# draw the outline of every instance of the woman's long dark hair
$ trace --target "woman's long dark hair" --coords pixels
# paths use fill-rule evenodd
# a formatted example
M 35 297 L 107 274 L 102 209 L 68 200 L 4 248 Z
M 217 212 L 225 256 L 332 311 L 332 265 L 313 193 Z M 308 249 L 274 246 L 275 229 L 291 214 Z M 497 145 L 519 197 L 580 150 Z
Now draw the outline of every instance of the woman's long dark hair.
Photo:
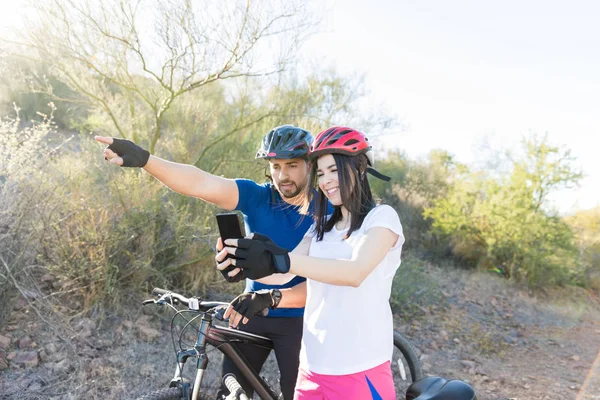
M 364 154 L 353 156 L 338 154 L 332 154 L 335 160 L 338 176 L 339 188 L 342 204 L 348 211 L 350 216 L 350 227 L 344 239 L 349 238 L 352 233 L 360 228 L 365 217 L 376 204 L 373 198 L 367 176 L 366 170 L 368 165 L 367 158 Z M 331 231 L 335 224 L 342 219 L 341 206 L 334 206 L 334 211 L 331 217 L 327 221 L 328 207 L 328 199 L 318 185 L 317 168 L 317 160 L 314 159 L 309 180 L 309 187 L 317 187 L 316 199 L 314 203 L 314 216 L 316 228 L 317 241 L 322 241 L 325 232 Z M 315 195 L 315 191 L 308 189 L 306 194 L 303 211 L 308 211 L 309 206 Z

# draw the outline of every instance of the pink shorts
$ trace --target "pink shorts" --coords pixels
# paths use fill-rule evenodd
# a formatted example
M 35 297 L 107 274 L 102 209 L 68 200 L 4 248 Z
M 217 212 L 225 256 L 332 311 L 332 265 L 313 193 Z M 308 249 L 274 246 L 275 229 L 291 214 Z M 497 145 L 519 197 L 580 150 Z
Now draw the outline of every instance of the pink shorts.
M 396 400 L 396 396 L 394 384 L 391 372 L 390 362 L 389 361 L 371 369 L 364 371 L 346 375 L 324 375 L 300 369 L 295 389 L 294 400 Z

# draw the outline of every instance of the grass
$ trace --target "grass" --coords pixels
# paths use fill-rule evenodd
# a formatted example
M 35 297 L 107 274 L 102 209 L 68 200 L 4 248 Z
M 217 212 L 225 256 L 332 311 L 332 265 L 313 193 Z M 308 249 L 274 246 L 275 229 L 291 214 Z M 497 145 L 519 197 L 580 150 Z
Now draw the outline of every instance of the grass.
M 393 313 L 406 320 L 423 317 L 427 312 L 427 308 L 433 305 L 438 305 L 442 304 L 443 300 L 440 289 L 436 281 L 429 276 L 426 270 L 426 263 L 420 259 L 409 256 L 401 262 L 402 263 L 394 277 L 390 299 L 390 303 Z

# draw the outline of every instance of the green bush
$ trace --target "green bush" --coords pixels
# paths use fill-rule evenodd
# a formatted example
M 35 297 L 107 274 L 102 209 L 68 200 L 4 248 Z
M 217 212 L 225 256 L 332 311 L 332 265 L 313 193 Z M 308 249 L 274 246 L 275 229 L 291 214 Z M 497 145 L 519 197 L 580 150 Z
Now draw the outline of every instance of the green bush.
M 503 175 L 497 171 L 471 171 L 462 167 L 454 177 L 447 196 L 438 198 L 425 211 L 425 216 L 432 219 L 434 232 L 450 238 L 455 255 L 480 268 L 496 270 L 511 278 L 526 280 L 532 287 L 579 282 L 574 277 L 579 273 L 573 233 L 565 221 L 546 205 L 547 196 L 555 189 L 576 184 L 582 175 L 572 168 L 569 152 L 550 146 L 545 138 L 541 140 L 535 137 L 524 142 L 524 155 L 520 158 L 515 158 L 508 173 Z
M 418 258 L 410 256 L 404 256 L 399 268 L 394 277 L 390 299 L 390 303 L 393 313 L 406 320 L 424 315 L 425 309 L 432 305 L 441 305 L 443 299 L 439 288 L 435 280 L 431 279 L 428 275 L 425 269 L 425 262 Z
M 389 152 L 385 158 L 377 161 L 377 169 L 393 179 L 389 183 L 374 179 L 371 182 L 374 193 L 385 203 L 395 208 L 400 217 L 406 241 L 403 250 L 429 259 L 434 258 L 441 259 L 446 256 L 447 243 L 432 233 L 431 225 L 432 221 L 423 216 L 424 209 L 432 204 L 435 200 L 444 196 L 448 190 L 448 183 L 456 164 L 449 154 L 440 150 L 434 150 L 424 160 L 411 160 L 399 152 Z

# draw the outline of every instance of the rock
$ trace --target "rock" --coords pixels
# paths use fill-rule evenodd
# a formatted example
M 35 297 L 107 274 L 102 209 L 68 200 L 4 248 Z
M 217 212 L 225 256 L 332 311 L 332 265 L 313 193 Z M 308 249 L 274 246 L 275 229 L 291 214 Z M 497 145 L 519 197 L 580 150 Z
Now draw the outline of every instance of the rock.
M 33 381 L 28 387 L 28 391 L 33 392 L 39 391 L 42 387 L 42 386 L 41 382 L 37 381 Z
M 16 351 L 15 351 L 13 351 L 9 353 L 8 354 L 6 357 L 7 360 L 12 361 L 15 357 L 16 359 L 17 353 Z
M 111 355 L 113 356 L 109 356 L 108 359 L 109 363 L 115 366 L 119 366 L 123 365 L 123 361 L 121 357 L 116 355 Z
M 37 351 L 23 351 L 17 353 L 16 357 L 12 361 L 13 363 L 18 364 L 22 364 L 28 367 L 34 367 L 38 366 L 39 360 Z
M 75 330 L 78 331 L 78 338 L 83 339 L 91 337 L 96 328 L 96 326 L 95 322 L 88 318 L 84 318 L 77 322 L 75 326 Z
M 55 281 L 56 279 L 52 274 L 48 273 L 46 273 L 41 277 L 41 281 L 47 283 L 51 283 Z
M 70 365 L 67 359 L 63 359 L 63 360 L 53 365 L 52 369 L 53 373 L 66 373 L 70 370 Z
M 88 371 L 90 376 L 94 377 L 95 376 L 102 376 L 106 370 L 104 363 L 104 361 L 100 358 L 93 358 L 88 364 L 87 362 L 86 368 Z
M 16 302 L 13 307 L 13 308 L 15 311 L 19 311 L 28 306 L 27 300 L 22 296 L 19 296 Z
M 474 361 L 468 360 L 460 360 L 460 364 L 468 368 L 475 368 L 476 364 Z
M 28 388 L 32 381 L 31 379 L 24 377 L 21 378 L 15 382 L 14 383 L 16 389 L 17 387 L 17 391 L 23 391 Z
M 570 358 L 575 361 L 580 361 L 580 357 L 578 355 L 574 355 Z
M 53 343 L 48 343 L 45 347 L 45 349 L 48 354 L 52 354 L 56 353 L 57 349 L 56 345 Z
M 159 331 L 151 327 L 151 321 L 150 321 L 152 317 L 149 315 L 143 315 L 137 319 L 135 325 L 138 331 L 138 337 L 148 340 L 153 340 L 159 337 L 161 334 Z
M 98 356 L 98 350 L 92 347 L 85 345 L 87 346 L 80 346 L 77 350 L 77 356 L 81 357 L 85 357 L 90 359 L 95 358 Z
M 0 355 L 0 371 L 4 370 L 8 368 L 8 361 L 3 357 L 5 356 Z
M 63 360 L 67 358 L 68 356 L 66 352 L 56 352 L 49 355 L 48 358 L 49 361 L 58 362 Z
M 9 337 L 4 336 L 0 335 L 0 349 L 7 350 L 10 346 L 11 342 L 11 338 Z
M 151 341 L 161 336 L 161 332 L 152 328 L 146 326 L 140 325 L 141 326 L 137 326 L 138 332 L 138 336 L 143 339 L 146 340 Z
M 31 337 L 27 335 L 23 337 L 19 339 L 18 338 L 17 345 L 19 349 L 31 348 L 33 343 L 33 341 Z
M 141 375 L 146 376 L 151 376 L 154 374 L 155 368 L 153 365 L 149 364 L 144 364 L 140 367 L 139 371 Z
M 80 329 L 78 337 L 81 339 L 85 339 L 91 337 L 92 335 L 92 330 L 88 328 L 85 328 L 81 330 Z
M 454 343 L 459 344 L 460 344 L 460 339 L 456 338 L 454 338 L 453 341 Z
M 75 325 L 75 329 L 78 330 L 87 329 L 91 330 L 95 330 L 96 326 L 95 322 L 92 320 L 88 318 L 82 318 L 82 319 L 78 321 Z

